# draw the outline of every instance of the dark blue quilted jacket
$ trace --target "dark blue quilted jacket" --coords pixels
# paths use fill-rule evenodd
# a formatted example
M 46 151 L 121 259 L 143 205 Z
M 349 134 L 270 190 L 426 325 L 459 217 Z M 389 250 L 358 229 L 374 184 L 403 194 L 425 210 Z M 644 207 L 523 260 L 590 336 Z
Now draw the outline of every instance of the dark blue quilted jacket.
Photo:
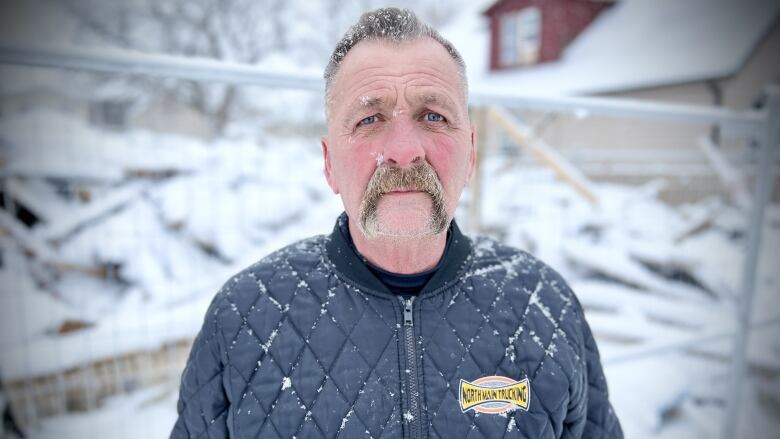
M 526 253 L 488 239 L 469 240 L 452 223 L 452 238 L 446 260 L 418 296 L 409 302 L 391 293 L 370 272 L 338 232 L 305 240 L 274 253 L 237 274 L 219 291 L 207 312 L 202 329 L 196 339 L 182 377 L 178 407 L 179 414 L 171 438 L 535 438 L 622 437 L 621 428 L 609 402 L 598 351 L 577 299 L 558 274 Z M 527 378 L 530 388 L 527 408 L 492 415 L 462 408 L 459 398 L 462 380 L 469 382 L 488 376 L 501 376 L 517 382 Z

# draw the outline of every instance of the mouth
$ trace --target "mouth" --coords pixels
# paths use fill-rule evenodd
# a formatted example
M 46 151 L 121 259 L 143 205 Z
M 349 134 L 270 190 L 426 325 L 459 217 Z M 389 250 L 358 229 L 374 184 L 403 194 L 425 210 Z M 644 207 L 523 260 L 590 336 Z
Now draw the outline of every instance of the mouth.
M 423 191 L 413 188 L 397 188 L 397 189 L 390 191 L 386 192 L 386 194 L 397 194 L 416 193 L 421 192 Z
M 417 194 L 423 193 L 422 191 L 416 190 L 398 190 L 394 191 L 390 191 L 382 195 L 387 196 L 399 196 Z

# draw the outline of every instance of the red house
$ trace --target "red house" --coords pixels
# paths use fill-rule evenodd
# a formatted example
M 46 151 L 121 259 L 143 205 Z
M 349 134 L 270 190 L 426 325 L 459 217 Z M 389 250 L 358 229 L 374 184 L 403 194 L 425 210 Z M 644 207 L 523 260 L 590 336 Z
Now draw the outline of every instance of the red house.
M 550 61 L 557 60 L 565 48 L 579 33 L 583 31 L 600 12 L 611 4 L 609 0 L 499 0 L 482 13 L 488 18 L 490 31 L 490 70 L 508 69 Z

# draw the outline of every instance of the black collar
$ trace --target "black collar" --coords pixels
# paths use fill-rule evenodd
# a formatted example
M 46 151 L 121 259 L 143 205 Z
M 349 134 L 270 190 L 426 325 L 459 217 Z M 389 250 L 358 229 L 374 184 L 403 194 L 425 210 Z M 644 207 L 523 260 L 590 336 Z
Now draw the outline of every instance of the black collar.
M 368 289 L 389 295 L 395 296 L 369 269 L 353 250 L 340 231 L 340 222 L 347 220 L 346 213 L 342 213 L 338 219 L 326 245 L 327 254 L 338 270 L 352 281 Z M 418 296 L 423 296 L 455 280 L 464 262 L 471 251 L 471 241 L 463 235 L 454 220 L 450 224 L 449 231 L 451 238 L 450 247 L 444 259 L 440 263 L 439 267 L 432 277 L 419 293 Z

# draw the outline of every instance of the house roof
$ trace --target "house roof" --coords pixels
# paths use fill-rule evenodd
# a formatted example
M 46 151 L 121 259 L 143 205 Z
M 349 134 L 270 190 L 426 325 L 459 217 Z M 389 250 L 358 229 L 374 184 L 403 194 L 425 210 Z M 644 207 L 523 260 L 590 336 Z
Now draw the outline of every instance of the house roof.
M 521 69 L 498 72 L 489 72 L 487 52 L 489 41 L 487 24 L 478 11 L 470 17 L 463 17 L 443 32 L 461 51 L 468 65 L 472 88 L 487 91 L 513 90 L 533 94 L 580 95 L 621 91 L 728 77 L 739 71 L 760 41 L 778 21 L 780 2 L 771 0 L 622 0 L 600 14 L 588 28 L 563 51 L 560 61 Z
M 498 6 L 507 0 L 499 0 L 497 1 L 493 1 L 489 2 L 489 6 L 481 8 L 483 15 L 490 15 Z M 582 1 L 587 1 L 595 3 L 613 3 L 618 0 L 579 0 Z

